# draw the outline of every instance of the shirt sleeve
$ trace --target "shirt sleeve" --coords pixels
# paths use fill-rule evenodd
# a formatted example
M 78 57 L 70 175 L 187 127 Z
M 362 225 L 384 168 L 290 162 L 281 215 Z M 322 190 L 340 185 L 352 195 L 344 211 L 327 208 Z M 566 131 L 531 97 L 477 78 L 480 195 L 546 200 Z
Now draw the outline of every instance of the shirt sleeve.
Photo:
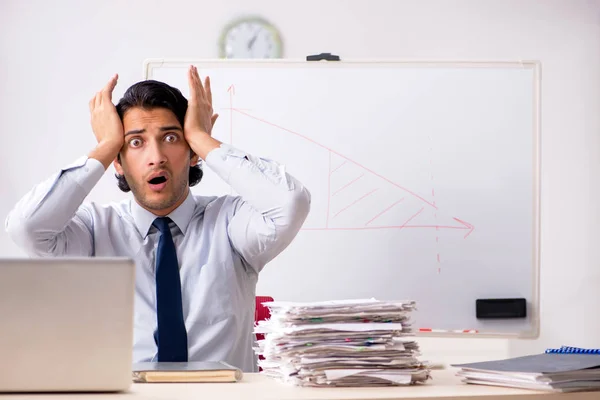
M 86 157 L 82 157 L 34 187 L 22 197 L 8 215 L 5 222 L 5 228 L 12 240 L 30 256 L 93 256 L 93 241 L 92 214 L 89 208 L 82 205 L 83 201 L 100 179 L 105 171 L 104 166 L 97 160 Z
M 228 228 L 229 237 L 233 247 L 246 263 L 258 272 L 270 261 L 287 247 L 298 233 L 310 210 L 311 196 L 309 191 L 296 179 L 287 173 L 284 166 L 274 161 L 256 157 L 239 150 L 230 145 L 222 144 L 219 148 L 212 150 L 206 158 L 206 164 L 240 195 L 234 199 L 234 210 Z

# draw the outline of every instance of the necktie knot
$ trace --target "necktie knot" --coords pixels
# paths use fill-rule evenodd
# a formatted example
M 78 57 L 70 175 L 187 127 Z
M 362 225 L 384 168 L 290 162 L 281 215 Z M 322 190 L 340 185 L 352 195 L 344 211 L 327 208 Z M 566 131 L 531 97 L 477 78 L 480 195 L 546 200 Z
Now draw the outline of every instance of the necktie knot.
M 169 223 L 172 220 L 168 217 L 159 217 L 154 220 L 153 225 L 163 234 L 166 232 L 170 232 Z

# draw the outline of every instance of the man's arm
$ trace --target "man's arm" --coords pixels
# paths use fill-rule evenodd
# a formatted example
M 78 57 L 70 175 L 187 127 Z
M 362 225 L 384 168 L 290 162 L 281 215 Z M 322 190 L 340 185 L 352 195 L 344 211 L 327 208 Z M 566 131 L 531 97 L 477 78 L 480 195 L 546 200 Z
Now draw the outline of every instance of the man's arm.
M 6 230 L 14 242 L 30 256 L 93 256 L 92 215 L 85 207 L 80 207 L 85 198 L 101 177 L 104 172 L 102 164 L 95 160 L 84 158 L 63 169 L 35 187 L 19 200 L 7 217 L 5 224 Z
M 93 131 L 98 141 L 96 148 L 90 152 L 88 156 L 65 168 L 45 181 L 37 185 L 18 202 L 6 219 L 5 226 L 11 238 L 30 255 L 45 256 L 55 256 L 70 255 L 89 256 L 93 255 L 92 215 L 88 209 L 82 206 L 83 201 L 102 176 L 106 169 L 116 157 L 123 143 L 123 130 L 121 121 L 112 102 L 112 92 L 119 76 L 115 75 L 100 92 L 96 93 L 89 104 Z
M 210 80 L 207 76 L 203 87 L 196 68 L 192 66 L 187 74 L 190 88 L 190 97 L 184 125 L 184 133 L 187 141 L 194 152 L 206 161 L 207 165 L 240 194 L 234 205 L 234 213 L 229 225 L 228 230 L 232 246 L 252 268 L 258 272 L 266 264 L 289 245 L 300 229 L 310 210 L 310 194 L 304 186 L 286 172 L 283 166 L 275 162 L 254 157 L 212 138 L 211 131 L 214 121 Z
M 273 161 L 258 158 L 223 143 L 220 148 L 211 151 L 206 160 L 207 165 L 232 187 L 240 196 L 235 199 L 233 216 L 229 222 L 228 231 L 232 245 L 242 258 L 258 272 L 290 244 L 301 228 L 310 210 L 311 197 L 309 191 L 297 180 L 285 171 L 285 167 Z

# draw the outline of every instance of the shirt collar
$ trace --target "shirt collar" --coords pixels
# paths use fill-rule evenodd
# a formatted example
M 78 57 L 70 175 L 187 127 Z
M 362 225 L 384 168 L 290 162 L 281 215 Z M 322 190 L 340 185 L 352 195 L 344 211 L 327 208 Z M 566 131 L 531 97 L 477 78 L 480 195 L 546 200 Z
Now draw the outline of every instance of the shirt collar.
M 165 217 L 169 217 L 174 222 L 184 235 L 186 234 L 187 228 L 192 217 L 193 216 L 196 204 L 194 197 L 188 188 L 188 193 L 186 198 L 183 203 Z M 138 230 L 141 236 L 145 238 L 148 234 L 153 222 L 158 216 L 140 206 L 134 198 L 131 202 L 131 214 Z

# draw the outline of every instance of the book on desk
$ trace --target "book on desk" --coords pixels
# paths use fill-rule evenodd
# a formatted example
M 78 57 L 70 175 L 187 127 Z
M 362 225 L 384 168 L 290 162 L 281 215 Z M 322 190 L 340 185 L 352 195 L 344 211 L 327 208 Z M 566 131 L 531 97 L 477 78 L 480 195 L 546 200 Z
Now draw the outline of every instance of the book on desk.
M 600 352 L 575 348 L 566 348 L 562 346 L 561 350 L 549 349 L 545 353 L 501 360 L 452 365 L 462 369 L 456 373 L 465 383 L 474 384 L 511 387 L 558 392 L 572 392 L 577 391 L 600 390 Z
M 237 382 L 242 379 L 243 375 L 242 370 L 224 362 L 143 362 L 133 364 L 133 381 L 137 383 L 182 383 Z

